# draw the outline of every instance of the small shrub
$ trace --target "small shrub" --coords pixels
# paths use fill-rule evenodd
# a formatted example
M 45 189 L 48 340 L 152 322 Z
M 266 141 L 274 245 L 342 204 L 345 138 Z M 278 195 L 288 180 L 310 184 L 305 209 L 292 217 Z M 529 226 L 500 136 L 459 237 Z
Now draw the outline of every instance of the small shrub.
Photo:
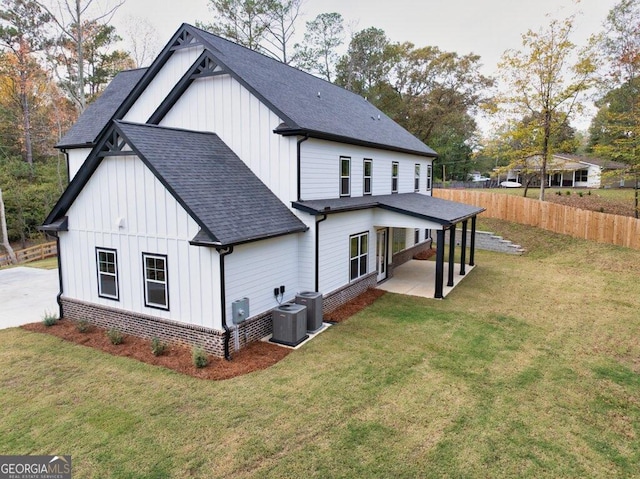
M 75 322 L 76 327 L 77 331 L 82 333 L 86 333 L 89 331 L 90 325 L 88 321 L 83 319 L 82 319 Z
M 154 355 L 155 356 L 159 356 L 163 354 L 166 350 L 167 348 L 167 344 L 163 342 L 159 339 L 159 338 L 155 337 L 151 339 L 151 350 Z
M 579 197 L 583 197 L 583 192 L 581 191 L 578 193 Z
M 599 212 L 604 213 L 604 207 L 600 207 L 599 210 Z
M 123 343 L 124 339 L 123 334 L 118 330 L 114 328 L 110 328 L 106 333 L 110 341 L 113 345 L 118 345 Z
M 58 321 L 58 317 L 54 313 L 50 313 L 45 311 L 45 313 L 43 319 L 43 324 L 47 327 L 49 327 L 55 325 Z
M 192 353 L 192 357 L 193 363 L 196 368 L 203 368 L 207 366 L 208 362 L 208 358 L 206 352 L 200 347 L 194 347 Z
M 566 191 L 565 195 L 566 194 L 568 196 L 572 195 L 571 194 L 571 191 Z
M 560 191 L 556 191 L 555 194 L 559 196 L 563 195 L 562 194 L 562 192 Z
M 587 193 L 588 196 L 591 196 L 591 192 L 590 189 Z

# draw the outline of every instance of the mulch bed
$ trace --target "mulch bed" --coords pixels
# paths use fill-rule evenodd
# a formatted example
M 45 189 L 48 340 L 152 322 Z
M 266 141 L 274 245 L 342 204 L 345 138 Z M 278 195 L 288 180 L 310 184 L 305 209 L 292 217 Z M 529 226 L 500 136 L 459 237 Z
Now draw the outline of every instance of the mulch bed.
M 369 289 L 348 303 L 325 315 L 323 319 L 327 322 L 338 323 L 345 320 L 371 304 L 380 297 L 386 293 L 386 291 L 377 289 Z
M 413 256 L 413 259 L 420 260 L 427 260 L 434 256 L 436 254 L 436 250 L 431 248 L 430 249 L 424 250 L 420 252 Z
M 123 344 L 113 345 L 107 336 L 107 330 L 90 324 L 87 332 L 79 332 L 75 322 L 63 319 L 48 327 L 41 323 L 30 323 L 21 327 L 32 332 L 50 334 L 67 341 L 101 350 L 114 355 L 129 357 L 149 364 L 164 367 L 197 378 L 211 380 L 224 380 L 270 367 L 288 355 L 293 350 L 263 341 L 255 341 L 238 352 L 232 353 L 232 360 L 228 361 L 209 355 L 208 365 L 203 368 L 196 368 L 193 364 L 191 347 L 179 344 L 169 344 L 162 355 L 156 357 L 151 350 L 151 341 L 124 334 Z M 324 317 L 324 321 L 338 323 L 368 306 L 385 293 L 385 291 L 371 289 Z

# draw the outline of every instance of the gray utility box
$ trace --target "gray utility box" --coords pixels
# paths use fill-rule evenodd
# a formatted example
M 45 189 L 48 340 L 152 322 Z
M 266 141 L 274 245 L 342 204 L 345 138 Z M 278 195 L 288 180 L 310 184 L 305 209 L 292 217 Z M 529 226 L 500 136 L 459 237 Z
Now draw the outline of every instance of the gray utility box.
M 297 294 L 294 303 L 306 306 L 307 308 L 307 323 L 306 327 L 308 333 L 314 333 L 321 329 L 323 324 L 323 298 L 322 293 L 316 292 L 305 291 Z
M 269 341 L 290 346 L 296 346 L 309 337 L 306 333 L 307 316 L 306 313 L 307 308 L 302 305 L 286 303 L 276 308 L 272 311 L 273 327 L 273 335 Z

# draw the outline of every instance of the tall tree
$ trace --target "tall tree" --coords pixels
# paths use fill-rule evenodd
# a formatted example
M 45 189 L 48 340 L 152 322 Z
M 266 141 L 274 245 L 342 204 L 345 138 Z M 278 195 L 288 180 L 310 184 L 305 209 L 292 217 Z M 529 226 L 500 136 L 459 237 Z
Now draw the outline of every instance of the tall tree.
M 376 89 L 384 84 L 389 84 L 391 73 L 394 67 L 400 59 L 401 49 L 399 44 L 390 41 L 383 30 L 374 27 L 370 27 L 354 34 L 350 41 L 347 53 L 340 59 L 336 68 L 337 72 L 336 83 L 362 96 L 369 96 Z
M 49 42 L 45 33 L 45 28 L 49 21 L 49 15 L 41 9 L 36 2 L 29 0 L 3 0 L 0 12 L 0 43 L 9 53 L 10 57 L 2 63 L 2 73 L 12 79 L 15 83 L 15 91 L 20 109 L 21 116 L 22 150 L 23 159 L 29 164 L 33 164 L 33 155 L 31 113 L 32 107 L 30 103 L 33 92 L 31 91 L 35 76 L 39 75 L 41 71 L 35 55 L 43 50 L 48 46 Z
M 58 27 L 60 45 L 63 49 L 70 46 L 73 54 L 69 56 L 72 60 L 69 64 L 68 77 L 75 80 L 71 83 L 66 84 L 70 87 L 68 91 L 70 98 L 75 102 L 79 113 L 83 112 L 86 107 L 87 100 L 85 66 L 85 50 L 88 33 L 85 29 L 96 24 L 108 24 L 116 11 L 126 0 L 119 0 L 109 1 L 104 9 L 88 17 L 92 11 L 96 10 L 100 6 L 95 0 L 32 0 L 49 14 L 53 22 Z
M 639 217 L 638 195 L 640 178 L 640 0 L 622 0 L 610 11 L 605 23 L 605 32 L 601 43 L 609 61 L 611 90 L 604 98 L 599 112 L 594 121 L 601 123 L 609 137 L 607 141 L 600 141 L 594 145 L 594 152 L 628 163 L 635 178 L 635 217 Z
M 306 30 L 302 43 L 294 45 L 295 53 L 293 60 L 297 67 L 319 76 L 330 82 L 334 80 L 334 70 L 339 57 L 337 49 L 344 41 L 344 19 L 338 12 L 320 14 L 313 20 L 306 22 Z
M 260 51 L 262 42 L 266 33 L 269 20 L 266 15 L 269 0 L 209 0 L 209 8 L 215 17 L 215 21 L 211 23 L 197 22 L 197 26 L 218 35 L 233 41 L 250 49 Z
M 304 0 L 268 0 L 265 13 L 266 19 L 266 28 L 267 32 L 263 45 L 264 49 L 270 54 L 284 63 L 288 64 L 292 61 L 292 56 L 289 47 L 295 31 L 296 22 L 300 14 L 301 7 Z
M 8 234 L 6 217 L 5 208 L 4 202 L 2 194 L 2 190 L 0 187 L 0 233 L 2 233 L 2 242 L 0 243 L 4 247 L 8 254 L 12 264 L 18 264 L 17 258 L 13 250 L 9 240 Z
M 531 117 L 530 127 L 540 132 L 537 148 L 541 159 L 540 176 L 541 174 L 540 201 L 545 199 L 545 182 L 548 161 L 553 151 L 552 139 L 557 130 L 567 123 L 580 107 L 580 96 L 592 86 L 595 80 L 595 67 L 588 52 L 584 50 L 580 51 L 570 40 L 570 35 L 573 29 L 574 17 L 570 17 L 562 21 L 552 20 L 546 29 L 537 31 L 528 30 L 522 37 L 522 50 L 507 50 L 498 66 L 507 89 L 499 99 L 509 113 L 521 118 Z
M 125 25 L 124 35 L 128 43 L 127 51 L 137 68 L 148 66 L 155 57 L 161 48 L 159 38 L 157 32 L 148 19 L 143 18 L 129 17 Z

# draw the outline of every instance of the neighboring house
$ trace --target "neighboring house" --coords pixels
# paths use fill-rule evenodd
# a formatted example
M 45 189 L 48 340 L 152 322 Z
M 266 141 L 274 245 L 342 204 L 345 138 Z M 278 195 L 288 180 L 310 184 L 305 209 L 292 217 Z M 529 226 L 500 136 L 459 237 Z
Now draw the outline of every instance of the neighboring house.
M 460 223 L 475 233 L 475 218 L 483 209 L 431 197 L 432 163 L 436 153 L 359 96 L 272 59 L 184 23 L 149 68 L 120 73 L 57 145 L 67 154 L 71 182 L 42 227 L 58 237 L 59 248 L 61 316 L 86 320 L 132 334 L 203 345 L 211 353 L 229 358 L 230 338 L 241 347 L 272 332 L 271 312 L 280 302 L 293 300 L 298 291 L 320 291 L 328 312 L 390 276 L 394 267 L 431 245 L 431 230 L 438 234 L 436 297 L 442 297 L 445 232 Z M 241 318 L 233 304 L 247 299 L 249 307 Z M 473 241 L 468 264 L 473 264 Z
M 589 157 L 570 154 L 553 154 L 547 165 L 546 185 L 550 187 L 566 187 L 599 188 L 607 186 L 625 187 L 625 170 L 628 169 L 628 165 L 618 162 Z M 540 172 L 541 156 L 534 156 L 526 159 L 526 164 L 519 168 L 510 169 L 507 173 L 507 180 L 526 184 L 526 179 L 522 177 L 525 170 L 530 173 Z M 538 175 L 531 181 L 530 186 L 539 186 L 540 182 Z

